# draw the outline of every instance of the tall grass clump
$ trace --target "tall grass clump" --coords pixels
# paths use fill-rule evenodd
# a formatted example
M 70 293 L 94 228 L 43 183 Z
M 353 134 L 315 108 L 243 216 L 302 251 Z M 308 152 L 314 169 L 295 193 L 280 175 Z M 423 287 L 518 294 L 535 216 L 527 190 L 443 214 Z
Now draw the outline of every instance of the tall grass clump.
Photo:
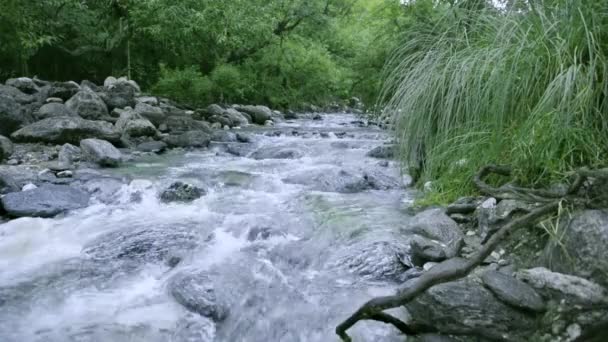
M 388 65 L 392 65 L 383 93 L 388 100 L 384 113 L 392 118 L 397 134 L 404 164 L 420 171 L 419 182 L 433 181 L 433 188 L 442 200 L 448 201 L 473 191 L 471 177 L 481 165 L 492 163 L 511 164 L 517 171 L 518 181 L 525 185 L 546 185 L 560 180 L 571 170 L 581 166 L 599 167 L 608 165 L 608 0 L 560 0 L 540 2 L 529 8 L 509 11 L 487 8 L 480 10 L 450 9 L 435 29 L 409 33 L 410 38 L 395 54 Z

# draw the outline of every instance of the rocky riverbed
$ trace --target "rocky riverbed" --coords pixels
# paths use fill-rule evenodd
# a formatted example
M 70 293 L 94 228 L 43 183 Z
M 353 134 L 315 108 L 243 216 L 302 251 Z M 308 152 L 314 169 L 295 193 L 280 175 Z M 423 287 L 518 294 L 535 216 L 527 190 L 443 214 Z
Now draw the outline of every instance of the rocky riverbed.
M 509 217 L 532 209 L 522 203 L 484 198 L 464 198 L 446 208 L 412 209 L 418 191 L 409 188 L 410 178 L 399 173 L 389 133 L 352 114 L 301 113 L 296 119 L 260 106 L 215 106 L 193 110 L 153 96 L 142 96 L 134 82 L 109 78 L 103 87 L 89 83 L 48 83 L 37 80 L 13 80 L 0 88 L 0 117 L 4 138 L 0 138 L 0 189 L 3 212 L 0 218 L 0 341 L 335 341 L 334 327 L 364 302 L 376 296 L 392 294 L 445 259 L 470 256 Z M 435 332 L 417 338 L 424 341 L 567 341 L 588 340 L 588 334 L 601 337 L 606 315 L 608 215 L 602 210 L 576 212 L 554 229 L 561 238 L 531 249 L 540 253 L 518 259 L 521 241 L 547 241 L 525 233 L 502 246 L 475 272 L 465 279 L 436 286 L 414 301 L 392 313 L 411 324 Z M 364 321 L 350 331 L 356 341 L 402 341 L 406 338 L 390 326 Z

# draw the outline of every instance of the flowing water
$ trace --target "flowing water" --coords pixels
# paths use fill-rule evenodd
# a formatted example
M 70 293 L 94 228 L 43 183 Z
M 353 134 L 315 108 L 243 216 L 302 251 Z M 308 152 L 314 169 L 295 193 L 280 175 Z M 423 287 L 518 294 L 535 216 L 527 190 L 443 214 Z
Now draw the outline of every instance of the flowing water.
M 334 326 L 371 297 L 393 293 L 405 266 L 405 241 L 399 230 L 406 225 L 409 217 L 405 210 L 413 194 L 396 184 L 402 182 L 395 162 L 386 167 L 364 154 L 388 139 L 387 134 L 377 128 L 358 125 L 352 115 L 324 115 L 324 121 L 296 120 L 250 131 L 254 142 L 240 145 L 242 157 L 224 153 L 227 144 L 216 143 L 208 150 L 170 153 L 141 160 L 111 171 L 114 175 L 131 177 L 132 181 L 123 186 L 102 183 L 102 190 L 92 206 L 54 219 L 24 218 L 0 224 L 0 342 L 41 341 L 335 341 Z M 227 317 L 217 323 L 190 312 L 176 301 L 170 292 L 170 280 L 177 274 L 198 274 L 202 272 L 228 311 Z M 158 202 L 158 192 L 177 179 L 206 188 L 208 195 L 188 204 L 165 204 Z M 359 341 L 404 341 L 403 337 L 386 325 L 365 322 L 357 325 L 351 333 Z M 278 148 L 295 153 L 292 159 L 257 159 L 246 157 L 254 151 Z M 348 178 L 362 179 L 361 174 L 373 175 L 376 185 L 359 192 Z

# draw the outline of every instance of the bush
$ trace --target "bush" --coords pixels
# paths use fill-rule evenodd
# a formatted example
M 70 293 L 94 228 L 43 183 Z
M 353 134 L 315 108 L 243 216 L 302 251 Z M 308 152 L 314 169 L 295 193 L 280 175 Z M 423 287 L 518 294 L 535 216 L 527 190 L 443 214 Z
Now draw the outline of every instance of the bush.
M 420 167 L 422 172 L 421 183 L 432 179 L 445 202 L 472 191 L 471 176 L 482 164 L 493 163 L 511 164 L 519 171 L 518 180 L 525 185 L 540 185 L 561 180 L 568 171 L 583 166 L 596 167 L 605 166 L 608 158 L 608 126 L 604 123 L 608 110 L 608 52 L 605 43 L 605 30 L 608 25 L 608 3 L 599 1 L 566 0 L 554 5 L 504 13 L 493 9 L 466 11 L 456 8 L 453 16 L 446 16 L 448 29 L 440 32 L 422 32 L 406 43 L 395 57 L 400 62 L 384 88 L 390 99 L 386 111 L 394 120 L 401 145 L 403 160 L 409 166 Z
M 211 80 L 200 72 L 197 67 L 192 66 L 181 69 L 171 69 L 161 64 L 159 81 L 152 87 L 152 91 L 156 94 L 170 98 L 176 101 L 196 106 L 203 106 L 208 104 L 213 101 L 212 92 L 213 85 Z

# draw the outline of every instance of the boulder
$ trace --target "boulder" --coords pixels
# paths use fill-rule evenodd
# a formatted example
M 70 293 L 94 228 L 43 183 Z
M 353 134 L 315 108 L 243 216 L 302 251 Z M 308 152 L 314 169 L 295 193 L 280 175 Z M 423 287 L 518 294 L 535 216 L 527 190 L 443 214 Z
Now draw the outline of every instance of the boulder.
M 121 81 L 123 82 L 116 82 L 106 87 L 106 96 L 104 100 L 107 105 L 111 110 L 115 108 L 119 108 L 120 109 L 128 107 L 135 107 L 136 103 L 135 98 L 137 91 L 135 87 L 131 84 L 127 82 Z
M 80 160 L 82 152 L 80 148 L 71 144 L 67 143 L 60 148 L 58 155 L 58 161 L 65 164 L 69 165 L 76 161 Z
M 236 142 L 237 140 L 237 136 L 233 132 L 222 130 L 217 130 L 216 132 L 215 130 L 211 136 L 211 140 L 217 142 Z
M 135 107 L 134 111 L 142 117 L 149 120 L 153 124 L 157 127 L 162 123 L 163 123 L 165 119 L 165 115 L 161 108 L 145 103 L 138 103 Z
M 35 101 L 35 97 L 31 95 L 23 93 L 18 89 L 12 86 L 0 85 L 0 96 L 4 95 L 5 96 L 12 98 L 14 102 L 21 105 L 33 103 Z
M 191 202 L 205 195 L 206 191 L 193 185 L 180 182 L 176 182 L 172 184 L 165 190 L 159 196 L 162 202 L 166 203 L 175 202 Z
M 233 124 L 232 123 L 231 119 L 223 115 L 214 115 L 210 117 L 209 120 L 212 123 L 217 123 L 221 125 L 221 127 L 229 127 Z
M 15 78 L 9 79 L 4 83 L 8 86 L 10 86 L 14 87 L 18 89 L 22 92 L 26 94 L 33 94 L 37 92 L 38 92 L 38 87 L 34 82 L 32 79 L 25 77 L 21 77 L 19 78 Z
M 1 135 L 0 136 L 0 162 L 5 159 L 7 159 L 12 155 L 14 151 L 14 147 L 12 143 L 8 138 Z
M 130 108 L 126 108 L 128 109 L 121 112 L 120 116 L 115 125 L 115 127 L 118 131 L 131 137 L 139 137 L 146 136 L 153 137 L 159 135 L 154 125 L 150 121 L 146 119 L 137 112 Z
M 272 111 L 268 107 L 262 106 L 254 106 L 248 105 L 250 106 L 240 106 L 234 109 L 238 110 L 237 111 L 246 113 L 250 115 L 252 119 L 252 122 L 259 125 L 263 125 L 266 121 L 271 120 L 272 116 Z
M 224 111 L 222 115 L 226 118 L 230 120 L 230 127 L 235 127 L 239 126 L 242 127 L 248 125 L 249 123 L 248 119 L 241 113 L 236 110 L 237 109 L 229 108 Z
M 87 88 L 95 92 L 99 92 L 103 89 L 94 83 L 88 80 L 82 80 L 80 86 L 82 88 Z
M 107 122 L 86 120 L 79 117 L 54 117 L 39 121 L 24 127 L 11 135 L 12 139 L 17 142 L 30 142 L 34 143 L 41 142 L 45 143 L 62 144 L 66 143 L 79 144 L 82 139 L 93 138 L 98 138 L 114 142 L 118 142 L 120 138 L 120 134 L 115 130 L 113 125 Z
M 131 80 L 130 80 L 126 77 L 122 77 L 116 78 L 112 76 L 108 76 L 104 81 L 104 87 L 109 88 L 111 88 L 119 84 L 126 84 L 130 86 L 136 93 L 140 93 L 141 91 L 140 87 L 139 86 L 135 81 Z
M 377 177 L 369 176 L 366 172 L 356 173 L 353 171 L 332 168 L 328 169 L 323 168 L 311 171 L 311 170 L 298 171 L 294 174 L 284 178 L 283 182 L 291 184 L 298 184 L 310 186 L 313 190 L 329 192 L 348 193 L 356 193 L 368 190 L 384 190 L 401 187 L 398 182 L 385 183 L 384 177 Z
M 408 234 L 416 234 L 424 239 L 413 239 L 412 249 L 419 252 L 417 256 L 423 260 L 420 262 L 429 261 L 440 261 L 451 258 L 457 255 L 461 248 L 464 242 L 464 236 L 456 222 L 446 215 L 444 209 L 430 209 L 420 213 L 413 217 L 408 227 L 405 229 Z M 432 258 L 424 261 L 424 256 Z M 423 253 L 426 248 L 428 253 Z
M 54 97 L 59 98 L 65 101 L 67 101 L 74 96 L 80 91 L 80 86 L 73 82 L 56 82 L 51 84 L 48 95 L 50 97 Z
M 164 142 L 160 141 L 151 141 L 147 142 L 144 142 L 138 145 L 137 144 L 136 150 L 142 152 L 162 153 L 162 152 L 166 150 L 167 146 L 168 145 Z
M 37 120 L 41 120 L 46 119 L 52 117 L 58 117 L 67 116 L 74 117 L 79 115 L 70 109 L 65 105 L 61 103 L 47 103 L 38 109 L 34 114 L 34 115 Z
M 172 331 L 170 342 L 212 342 L 216 341 L 216 327 L 213 321 L 204 317 L 190 313 L 187 317 L 179 320 Z
M 395 146 L 393 145 L 383 145 L 375 148 L 370 151 L 366 154 L 369 158 L 370 157 L 381 159 L 393 159 L 395 156 Z
M 67 107 L 85 119 L 98 120 L 106 118 L 109 115 L 107 106 L 97 94 L 90 90 L 81 90 L 66 102 Z
M 15 101 L 13 97 L 4 94 L 0 92 L 0 135 L 8 135 L 15 131 L 24 125 L 30 122 L 29 118 L 25 113 L 22 107 Z
M 82 208 L 87 206 L 89 201 L 89 195 L 81 190 L 65 185 L 60 185 L 46 184 L 34 189 L 25 191 L 9 193 L 0 199 L 0 202 L 8 214 L 15 217 L 52 217 L 66 211 Z
M 266 146 L 268 147 L 263 147 L 254 152 L 250 157 L 257 160 L 268 159 L 298 159 L 302 157 L 303 153 L 298 149 L 280 146 Z
M 536 289 L 544 298 L 549 299 L 558 300 L 562 299 L 567 301 L 568 303 L 592 306 L 599 304 L 608 304 L 607 292 L 605 288 L 595 283 L 580 277 L 554 272 L 542 267 L 518 271 L 516 277 Z
M 192 273 L 188 272 L 178 273 L 169 280 L 168 288 L 171 295 L 176 301 L 190 311 L 211 319 L 217 322 L 222 321 L 227 317 L 228 313 L 227 305 L 220 300 L 216 294 L 215 290 L 215 286 L 206 272 L 199 271 Z
M 220 106 L 216 104 L 210 104 L 206 109 L 207 117 L 211 117 L 217 115 L 217 116 L 221 116 L 224 112 L 224 109 Z
M 116 167 L 122 162 L 122 156 L 120 151 L 109 142 L 104 140 L 96 139 L 85 139 L 80 142 L 80 146 L 84 159 L 94 162 L 101 166 Z
M 481 278 L 484 284 L 497 298 L 505 303 L 517 308 L 534 312 L 541 312 L 545 310 L 545 305 L 541 297 L 532 287 L 510 275 L 495 271 L 487 271 L 482 274 Z
M 497 300 L 493 294 L 472 278 L 466 278 L 458 281 L 440 284 L 432 287 L 407 304 L 406 307 L 411 317 L 409 324 L 416 326 L 424 326 L 433 328 L 444 334 L 473 335 L 492 340 L 512 340 L 516 341 L 523 340 L 535 327 L 533 318 L 525 313 L 517 310 Z
M 570 220 L 565 220 L 559 228 L 559 241 L 551 240 L 546 247 L 544 253 L 545 262 L 551 270 L 588 278 L 604 286 L 608 287 L 608 241 L 608 210 L 586 210 L 574 213 Z
M 211 135 L 204 131 L 188 131 L 180 134 L 167 136 L 162 140 L 170 147 L 208 147 L 211 140 Z
M 157 106 L 159 105 L 159 101 L 157 97 L 153 96 L 140 96 L 135 99 L 137 104 L 146 104 L 152 106 Z
M 190 131 L 203 131 L 211 133 L 211 129 L 207 123 L 202 121 L 195 120 L 191 117 L 187 115 L 170 115 L 165 117 L 165 119 L 163 122 L 166 126 L 168 131 L 174 133 L 180 133 Z

